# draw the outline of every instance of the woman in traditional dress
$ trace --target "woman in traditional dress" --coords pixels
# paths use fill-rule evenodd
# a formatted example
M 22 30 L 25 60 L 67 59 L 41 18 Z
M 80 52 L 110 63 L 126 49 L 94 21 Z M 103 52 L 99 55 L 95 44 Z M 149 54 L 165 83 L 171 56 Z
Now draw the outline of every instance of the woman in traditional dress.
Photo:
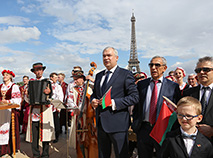
M 21 101 L 21 96 L 19 88 L 16 84 L 12 82 L 13 77 L 15 77 L 15 75 L 12 71 L 8 70 L 4 70 L 2 71 L 3 79 L 3 84 L 0 85 L 0 91 L 1 89 L 0 98 L 0 106 L 4 104 L 9 104 L 9 103 L 13 104 L 17 104 L 20 105 Z M 8 109 L 4 110 L 0 110 L 0 156 L 7 154 L 12 154 L 12 139 L 11 120 L 11 109 Z M 15 109 L 13 109 L 15 116 L 15 130 L 16 144 L 16 148 L 17 150 L 20 149 L 20 145 L 19 126 L 18 117 L 19 111 L 18 113 L 19 108 Z
M 177 67 L 175 71 L 175 75 L 176 81 L 179 85 L 180 90 L 181 92 L 181 96 L 183 94 L 183 90 L 187 89 L 188 87 L 189 89 L 189 85 L 185 82 L 184 83 L 183 79 L 185 76 L 185 70 L 181 67 Z

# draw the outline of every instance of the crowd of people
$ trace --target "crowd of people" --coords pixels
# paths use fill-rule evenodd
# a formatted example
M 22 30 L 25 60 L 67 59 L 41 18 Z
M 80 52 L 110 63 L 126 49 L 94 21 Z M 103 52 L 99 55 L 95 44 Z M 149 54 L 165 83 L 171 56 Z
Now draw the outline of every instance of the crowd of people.
M 152 158 L 154 155 L 159 158 L 178 157 L 189 157 L 194 158 L 198 157 L 207 158 L 213 157 L 213 71 L 213 57 L 207 56 L 199 59 L 195 68 L 195 74 L 188 75 L 187 82 L 183 82 L 187 72 L 181 67 L 177 67 L 174 71 L 170 71 L 168 75 L 164 77 L 167 66 L 167 62 L 165 58 L 161 56 L 156 56 L 152 57 L 148 65 L 150 69 L 150 78 L 143 72 L 139 72 L 133 73 L 128 70 L 122 68 L 117 65 L 118 57 L 118 51 L 112 47 L 106 47 L 102 53 L 105 69 L 92 78 L 92 74 L 86 76 L 80 66 L 74 66 L 71 75 L 72 81 L 68 84 L 64 82 L 65 74 L 53 72 L 49 75 L 49 79 L 44 79 L 43 74 L 46 68 L 41 62 L 34 63 L 30 71 L 35 74 L 35 78 L 30 80 L 28 76 L 23 76 L 23 86 L 19 86 L 12 82 L 15 75 L 11 70 L 2 70 L 3 82 L 0 86 L 1 91 L 0 96 L 0 105 L 19 104 L 19 108 L 14 109 L 0 110 L 0 156 L 7 154 L 11 155 L 13 151 L 12 145 L 11 122 L 11 110 L 15 115 L 16 149 L 20 150 L 20 134 L 26 134 L 26 141 L 31 142 L 33 157 L 49 157 L 49 143 L 58 143 L 60 133 L 68 131 L 66 125 L 70 126 L 69 135 L 69 146 L 76 149 L 77 158 L 109 158 L 114 150 L 114 154 L 116 158 L 128 158 L 132 156 L 133 149 L 137 147 L 137 153 L 139 158 Z M 163 95 L 177 105 L 176 113 L 177 119 L 170 132 L 166 134 L 165 139 L 161 146 L 150 134 L 157 121 L 164 100 Z M 30 92 L 30 84 L 36 81 L 44 81 L 51 84 L 44 87 L 41 93 L 49 97 L 46 103 L 32 104 L 32 94 L 37 92 Z M 128 137 L 130 129 L 133 130 L 136 136 L 134 142 L 130 141 Z M 42 153 L 39 149 L 39 141 L 42 141 Z M 66 119 L 66 113 L 68 109 L 68 119 Z M 111 102 L 104 108 L 106 102 Z M 110 92 L 110 97 L 105 97 Z M 64 125 L 65 130 L 62 129 Z

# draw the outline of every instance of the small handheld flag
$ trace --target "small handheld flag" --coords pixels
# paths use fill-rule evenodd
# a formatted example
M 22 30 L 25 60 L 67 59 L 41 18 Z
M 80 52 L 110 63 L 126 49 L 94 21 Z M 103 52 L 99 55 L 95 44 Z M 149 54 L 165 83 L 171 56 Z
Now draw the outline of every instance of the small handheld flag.
M 102 99 L 103 97 L 102 102 L 102 108 L 104 109 L 112 104 L 111 99 L 111 93 L 112 85 L 103 96 Z
M 164 96 L 163 95 L 164 100 L 162 105 L 161 110 L 156 123 L 152 130 L 150 134 L 151 137 L 156 140 L 159 144 L 160 145 L 162 145 L 163 142 L 166 137 L 166 133 L 170 131 L 173 125 L 177 119 L 176 113 L 175 111 L 177 106 L 174 103 Z

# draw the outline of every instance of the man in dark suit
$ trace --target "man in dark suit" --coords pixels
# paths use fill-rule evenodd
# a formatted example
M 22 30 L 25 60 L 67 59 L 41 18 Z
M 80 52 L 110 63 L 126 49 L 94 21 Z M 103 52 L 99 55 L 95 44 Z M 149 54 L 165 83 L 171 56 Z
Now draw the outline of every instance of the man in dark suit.
M 213 136 L 213 57 L 211 57 L 205 56 L 207 57 L 200 58 L 197 63 L 195 71 L 197 74 L 198 80 L 200 83 L 200 85 L 191 88 L 184 91 L 183 96 L 191 96 L 198 99 L 201 103 L 202 105 L 202 109 L 203 119 L 201 123 L 197 126 L 200 132 L 204 135 L 210 138 L 212 138 Z M 206 99 L 201 99 L 204 98 L 205 98 Z M 212 141 L 213 143 L 213 138 Z M 205 94 L 204 92 L 205 90 Z M 204 93 L 204 97 L 203 96 Z
M 138 151 L 139 157 L 143 157 L 150 158 L 153 156 L 153 149 L 154 147 L 157 153 L 157 155 L 160 148 L 160 145 L 153 139 L 149 135 L 157 119 L 160 112 L 163 101 L 163 96 L 165 96 L 175 103 L 179 100 L 181 95 L 180 92 L 178 84 L 163 77 L 163 75 L 167 68 L 166 64 L 166 60 L 164 57 L 156 56 L 151 59 L 151 60 L 149 64 L 151 76 L 152 77 L 138 82 L 137 87 L 138 85 L 139 97 L 140 99 L 138 104 L 135 105 L 133 112 L 133 123 L 132 127 L 134 131 L 135 131 L 137 135 Z
M 134 83 L 134 79 L 133 74 L 129 71 L 118 66 L 117 67 L 118 56 L 118 52 L 112 47 L 106 47 L 103 51 L 103 63 L 106 69 L 97 74 L 95 80 L 93 93 L 91 97 L 91 103 L 94 108 L 96 108 L 96 115 L 98 134 L 98 140 L 99 158 L 109 158 L 111 154 L 111 146 L 113 143 L 114 150 L 116 157 L 128 158 L 128 135 L 129 121 L 130 117 L 129 114 L 128 107 L 137 103 L 139 99 L 137 89 Z M 112 85 L 111 94 L 111 99 L 112 103 L 111 106 L 104 109 L 102 109 L 102 97 Z M 103 91 L 103 86 L 105 88 Z

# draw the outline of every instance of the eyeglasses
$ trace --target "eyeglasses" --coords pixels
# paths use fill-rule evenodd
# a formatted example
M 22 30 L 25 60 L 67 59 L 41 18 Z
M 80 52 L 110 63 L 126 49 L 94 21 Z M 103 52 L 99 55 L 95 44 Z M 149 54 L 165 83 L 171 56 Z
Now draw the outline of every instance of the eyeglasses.
M 155 67 L 160 68 L 158 67 L 165 66 L 158 63 L 150 63 L 148 64 L 150 68 L 154 66 L 155 64 Z
M 183 119 L 184 118 L 188 120 L 192 120 L 194 118 L 199 116 L 197 115 L 193 115 L 195 116 L 190 115 L 186 115 L 180 114 L 177 113 L 177 117 L 180 119 Z
M 213 70 L 213 68 L 204 67 L 202 68 L 197 68 L 194 70 L 196 73 L 200 73 L 201 71 L 206 72 L 211 72 L 209 71 Z

